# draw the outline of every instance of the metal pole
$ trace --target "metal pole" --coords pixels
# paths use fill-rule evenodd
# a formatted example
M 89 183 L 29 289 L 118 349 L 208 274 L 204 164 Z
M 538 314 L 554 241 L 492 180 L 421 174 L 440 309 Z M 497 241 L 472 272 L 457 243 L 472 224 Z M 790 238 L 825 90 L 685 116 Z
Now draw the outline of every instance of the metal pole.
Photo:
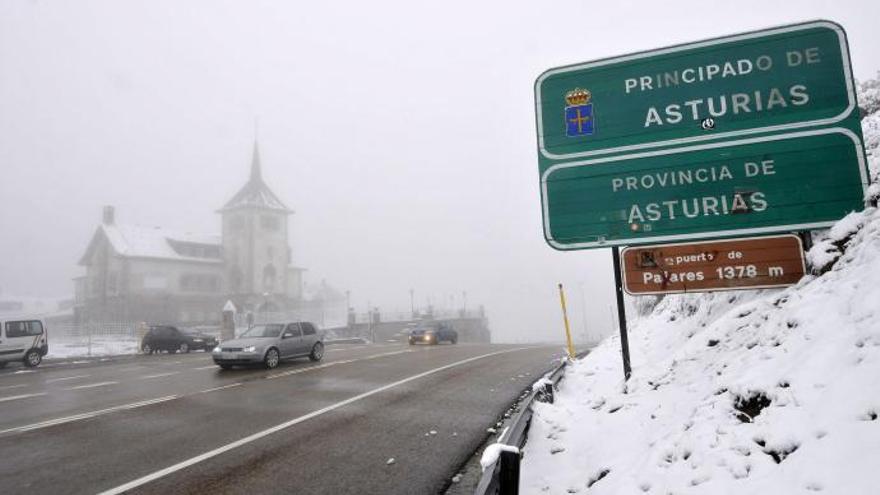
M 811 231 L 802 231 L 798 233 L 802 241 L 804 251 L 809 251 L 812 247 L 813 244 Z
M 567 315 L 566 302 L 564 293 L 563 286 L 560 282 L 558 285 L 562 310 L 563 315 L 567 346 L 568 353 L 570 359 L 574 359 L 575 353 L 571 337 L 569 321 Z
M 621 267 L 619 249 L 617 246 L 612 246 L 612 253 L 614 268 L 614 273 L 618 311 L 618 319 L 620 331 L 622 357 L 625 381 L 629 379 L 631 375 L 630 358 L 628 342 L 626 317 L 622 283 L 621 278 Z

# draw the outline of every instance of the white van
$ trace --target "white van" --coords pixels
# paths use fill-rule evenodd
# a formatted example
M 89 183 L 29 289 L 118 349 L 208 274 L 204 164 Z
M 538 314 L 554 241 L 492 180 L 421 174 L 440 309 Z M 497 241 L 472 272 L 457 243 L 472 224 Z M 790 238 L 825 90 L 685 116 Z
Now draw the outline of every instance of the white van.
M 41 319 L 25 319 L 16 319 L 0 320 L 0 368 L 4 367 L 10 362 L 19 361 L 23 362 L 25 366 L 32 367 L 38 366 L 48 351 L 48 341 L 46 327 Z

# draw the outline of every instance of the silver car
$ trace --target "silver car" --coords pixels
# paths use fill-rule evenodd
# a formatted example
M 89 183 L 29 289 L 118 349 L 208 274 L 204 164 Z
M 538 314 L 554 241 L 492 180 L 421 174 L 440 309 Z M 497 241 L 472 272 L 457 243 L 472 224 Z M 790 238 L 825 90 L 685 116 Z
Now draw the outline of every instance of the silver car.
M 323 338 L 314 325 L 308 322 L 294 322 L 290 323 L 272 323 L 255 325 L 237 338 L 224 341 L 213 350 L 212 354 L 214 362 L 225 370 L 237 365 L 261 364 L 270 369 L 276 367 L 282 359 L 308 357 L 313 361 L 319 361 L 323 358 L 324 350 Z
M 37 367 L 48 352 L 47 334 L 44 323 L 39 319 L 19 319 L 21 320 L 0 321 L 0 368 L 5 367 L 9 362 L 18 361 L 23 362 L 26 367 Z

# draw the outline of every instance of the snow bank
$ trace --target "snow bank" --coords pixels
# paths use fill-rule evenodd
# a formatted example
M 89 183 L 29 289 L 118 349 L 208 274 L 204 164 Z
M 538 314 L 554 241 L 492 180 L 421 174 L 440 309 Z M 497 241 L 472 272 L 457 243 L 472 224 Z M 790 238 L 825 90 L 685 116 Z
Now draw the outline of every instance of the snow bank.
M 664 298 L 650 316 L 637 322 L 630 334 L 633 374 L 624 394 L 618 337 L 610 339 L 569 369 L 555 404 L 536 404 L 522 471 L 523 493 L 787 493 L 824 490 L 829 493 L 876 493 L 880 452 L 880 385 L 880 366 L 880 211 L 871 209 L 854 218 L 847 217 L 832 233 L 850 232 L 851 225 L 863 225 L 850 239 L 836 263 L 822 277 L 806 277 L 799 285 L 784 290 L 686 295 Z
M 138 341 L 137 337 L 118 336 L 95 336 L 90 340 L 86 337 L 53 336 L 50 332 L 49 339 L 49 352 L 47 358 L 60 358 L 121 355 L 138 353 Z
M 648 315 L 631 322 L 630 342 L 633 376 L 624 386 L 618 336 L 610 337 L 584 359 L 569 367 L 554 404 L 536 403 L 521 473 L 522 493 L 656 494 L 719 493 L 878 493 L 880 457 L 880 255 L 880 211 L 874 208 L 848 215 L 821 237 L 808 255 L 814 273 L 788 289 L 667 296 Z M 860 88 L 876 112 L 863 120 L 873 178 L 877 177 L 880 160 L 880 85 L 871 83 Z

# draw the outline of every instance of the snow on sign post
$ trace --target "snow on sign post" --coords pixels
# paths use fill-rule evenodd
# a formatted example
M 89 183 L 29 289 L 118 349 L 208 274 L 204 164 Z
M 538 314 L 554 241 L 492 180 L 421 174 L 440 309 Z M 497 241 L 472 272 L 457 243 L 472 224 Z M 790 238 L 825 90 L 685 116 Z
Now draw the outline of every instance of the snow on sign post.
M 781 287 L 796 284 L 805 273 L 804 250 L 800 239 L 796 234 L 770 237 L 631 247 L 623 250 L 623 285 L 626 292 L 632 295 L 659 294 Z
M 764 234 L 826 227 L 851 210 L 863 208 L 868 175 L 845 33 L 839 25 L 824 20 L 735 35 L 548 70 L 537 79 L 535 89 L 541 195 L 545 238 L 552 247 L 565 250 Z

